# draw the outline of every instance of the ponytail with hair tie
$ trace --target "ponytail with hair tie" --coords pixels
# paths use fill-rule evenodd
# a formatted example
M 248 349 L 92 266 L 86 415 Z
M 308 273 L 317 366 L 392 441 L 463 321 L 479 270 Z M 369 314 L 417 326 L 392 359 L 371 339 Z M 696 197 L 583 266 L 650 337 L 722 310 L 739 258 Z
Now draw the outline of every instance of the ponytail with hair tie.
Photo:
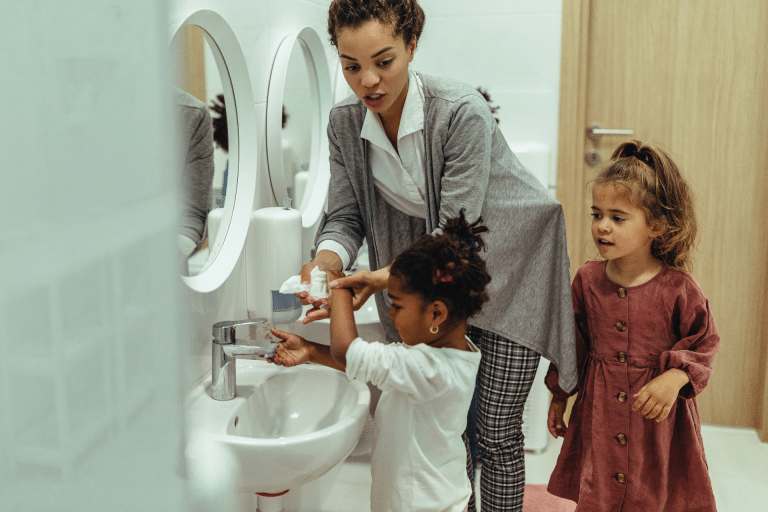
M 465 217 L 466 209 L 461 209 L 458 217 L 447 220 L 441 228 L 442 233 L 432 235 L 427 234 L 398 255 L 390 267 L 390 277 L 397 277 L 406 291 L 419 294 L 426 302 L 441 300 L 448 305 L 451 318 L 456 321 L 469 318 L 480 311 L 483 305 L 488 299 L 487 286 L 491 279 L 480 252 L 486 247 L 481 234 L 489 231 L 480 218 L 471 224 Z
M 613 153 L 611 159 L 592 182 L 594 186 L 606 184 L 618 184 L 626 187 L 634 201 L 644 210 L 647 222 L 662 232 L 652 243 L 651 254 L 668 266 L 684 270 L 692 270 L 691 252 L 695 243 L 697 231 L 697 223 L 690 189 L 677 166 L 665 151 L 653 145 L 636 140 L 621 143 Z
M 453 278 L 454 277 L 449 274 L 443 274 L 440 269 L 437 269 L 435 273 L 435 284 L 437 284 L 441 282 L 444 283 L 451 283 L 453 282 Z

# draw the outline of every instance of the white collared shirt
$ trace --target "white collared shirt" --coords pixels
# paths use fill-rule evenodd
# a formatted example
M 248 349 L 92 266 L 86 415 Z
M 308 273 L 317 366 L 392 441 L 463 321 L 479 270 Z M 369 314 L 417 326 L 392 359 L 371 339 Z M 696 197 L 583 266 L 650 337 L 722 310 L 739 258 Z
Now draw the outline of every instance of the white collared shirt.
M 426 219 L 427 211 L 425 198 L 426 176 L 424 161 L 425 144 L 423 131 L 424 127 L 424 93 L 420 79 L 413 71 L 409 71 L 409 84 L 397 136 L 397 151 L 388 138 L 378 115 L 368 110 L 359 136 L 368 141 L 370 164 L 375 188 L 390 205 L 411 216 Z M 325 240 L 318 246 L 318 250 L 329 250 L 340 256 L 344 269 L 350 264 L 348 252 L 338 243 Z
M 394 207 L 411 216 L 426 219 L 424 153 L 424 139 L 423 135 L 424 121 L 424 101 L 423 92 L 419 79 L 413 72 L 409 72 L 409 85 L 397 136 L 397 151 L 387 137 L 379 116 L 371 111 L 367 111 L 360 137 L 369 141 L 370 163 L 375 187 L 385 200 Z

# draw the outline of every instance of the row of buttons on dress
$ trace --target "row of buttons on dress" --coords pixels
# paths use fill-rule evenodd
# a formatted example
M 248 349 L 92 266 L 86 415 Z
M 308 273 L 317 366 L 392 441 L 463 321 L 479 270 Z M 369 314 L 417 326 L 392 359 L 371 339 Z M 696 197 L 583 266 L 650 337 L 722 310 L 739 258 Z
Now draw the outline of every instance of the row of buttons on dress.
M 628 440 L 627 435 L 621 433 L 616 436 L 616 439 L 619 445 L 624 446 L 627 444 Z M 627 356 L 626 352 L 620 351 L 617 355 L 617 360 L 621 363 L 627 363 Z M 615 477 L 618 483 L 623 484 L 627 481 L 626 475 L 622 473 L 617 473 Z M 622 403 L 626 402 L 628 398 L 627 393 L 621 391 L 617 396 L 617 400 Z M 625 322 L 619 321 L 616 326 L 619 332 L 624 332 L 627 330 L 627 326 Z M 617 292 L 619 298 L 626 298 L 627 292 L 625 288 L 621 287 Z
M 619 362 L 623 363 L 627 362 L 627 353 L 622 351 L 617 353 L 617 358 Z M 617 330 L 620 332 L 624 332 L 627 330 L 627 326 L 625 322 L 619 321 L 616 325 Z M 627 294 L 626 288 L 621 287 L 623 288 L 619 288 L 617 293 L 620 298 L 626 298 Z M 624 400 L 620 400 L 621 402 L 626 401 Z

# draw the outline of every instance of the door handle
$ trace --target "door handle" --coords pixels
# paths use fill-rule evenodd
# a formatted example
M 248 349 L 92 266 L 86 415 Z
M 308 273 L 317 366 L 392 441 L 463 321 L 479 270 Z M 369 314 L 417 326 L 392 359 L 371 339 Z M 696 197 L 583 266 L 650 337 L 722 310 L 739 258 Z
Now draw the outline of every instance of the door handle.
M 595 142 L 599 142 L 601 136 L 606 135 L 632 135 L 634 134 L 633 130 L 623 129 L 605 129 L 601 127 L 598 123 L 594 123 L 588 127 L 586 131 L 587 136 Z

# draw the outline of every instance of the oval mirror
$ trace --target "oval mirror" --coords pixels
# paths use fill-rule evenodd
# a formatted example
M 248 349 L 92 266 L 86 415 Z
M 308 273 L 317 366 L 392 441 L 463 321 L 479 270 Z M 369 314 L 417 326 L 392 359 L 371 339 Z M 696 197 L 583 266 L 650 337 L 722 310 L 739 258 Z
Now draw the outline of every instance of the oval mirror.
M 186 257 L 181 269 L 182 275 L 197 276 L 213 262 L 224 240 L 234 204 L 234 194 L 226 195 L 228 184 L 231 190 L 236 190 L 237 170 L 229 171 L 229 121 L 226 115 L 226 97 L 232 97 L 228 75 L 222 80 L 217 64 L 210 34 L 197 25 L 190 24 L 181 27 L 171 42 L 171 51 L 176 73 L 173 79 L 174 108 L 179 136 L 177 156 L 181 170 L 182 209 L 178 245 L 182 257 Z M 236 125 L 231 131 L 236 134 Z M 224 83 L 228 94 L 224 94 Z M 229 116 L 233 122 L 236 116 Z
M 325 50 L 321 38 L 313 28 L 306 27 L 294 35 L 286 37 L 279 46 L 270 77 L 267 111 L 267 154 L 271 185 L 276 204 L 282 205 L 286 198 L 290 198 L 293 205 L 302 213 L 302 224 L 306 232 L 317 226 L 324 209 L 330 177 L 326 131 L 332 100 L 330 73 Z
M 177 242 L 180 258 L 180 272 L 191 287 L 199 291 L 210 291 L 218 287 L 231 273 L 242 249 L 255 194 L 257 151 L 256 144 L 240 144 L 240 140 L 255 140 L 256 121 L 251 86 L 242 51 L 230 27 L 222 17 L 210 10 L 200 10 L 188 17 L 174 32 L 170 46 L 170 56 L 174 73 L 171 79 L 177 134 L 177 165 L 180 187 L 180 212 Z

